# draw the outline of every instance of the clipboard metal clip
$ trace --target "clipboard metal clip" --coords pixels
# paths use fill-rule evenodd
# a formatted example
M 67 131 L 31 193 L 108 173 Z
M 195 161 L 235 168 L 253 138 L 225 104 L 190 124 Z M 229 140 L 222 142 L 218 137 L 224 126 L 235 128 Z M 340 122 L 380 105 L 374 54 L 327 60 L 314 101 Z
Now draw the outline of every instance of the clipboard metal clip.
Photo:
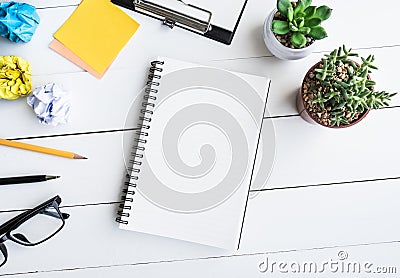
M 162 20 L 164 25 L 165 25 L 172 29 L 176 25 L 186 28 L 199 33 L 204 34 L 211 30 L 211 21 L 212 13 L 209 11 L 191 4 L 187 3 L 182 0 L 176 0 L 185 5 L 208 15 L 206 20 L 199 19 L 192 16 L 171 9 L 145 0 L 133 0 L 134 7 L 136 11 L 158 18 Z

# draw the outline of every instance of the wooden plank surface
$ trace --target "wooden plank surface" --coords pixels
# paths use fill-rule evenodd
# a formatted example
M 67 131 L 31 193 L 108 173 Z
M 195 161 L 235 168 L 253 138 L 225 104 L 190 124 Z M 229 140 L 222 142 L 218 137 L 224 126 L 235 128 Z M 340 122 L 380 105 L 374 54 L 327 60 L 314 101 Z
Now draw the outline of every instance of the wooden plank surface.
M 267 184 L 267 188 L 277 188 L 304 185 L 313 185 L 351 181 L 399 177 L 398 167 L 400 160 L 399 148 L 396 147 L 400 135 L 397 129 L 393 128 L 400 114 L 400 109 L 384 109 L 377 111 L 372 111 L 363 122 L 354 127 L 343 130 L 331 130 L 309 124 L 298 116 L 289 118 L 271 119 L 274 123 L 276 132 L 276 157 L 274 169 Z M 296 136 L 292 137 L 294 132 Z
M 114 220 L 117 204 L 84 205 L 62 207 L 62 211 L 72 214 L 64 229 L 54 238 L 40 246 L 29 248 L 10 243 L 6 243 L 11 257 L 7 265 L 2 268 L 2 274 L 22 272 L 61 270 L 75 268 L 85 268 L 177 260 L 195 259 L 209 257 L 254 254 L 269 252 L 284 252 L 292 250 L 322 248 L 360 244 L 399 241 L 400 227 L 396 219 L 400 204 L 391 196 L 397 196 L 400 190 L 396 181 L 385 181 L 383 182 L 357 183 L 335 186 L 286 190 L 265 191 L 250 200 L 246 216 L 241 248 L 234 252 L 138 233 L 120 230 Z M 4 221 L 18 212 L 0 213 L 0 221 Z M 57 249 L 57 257 L 51 254 Z M 21 261 L 31 261 L 21 265 Z M 63 201 L 68 204 L 68 197 Z
M 32 114 L 31 110 L 26 104 L 25 98 L 10 102 L 2 101 L 7 104 L 0 111 L 1 122 L 3 127 L 0 135 L 4 138 L 13 138 L 95 131 L 120 129 L 124 127 L 125 120 L 132 103 L 144 88 L 149 64 L 152 58 L 146 57 L 129 69 L 114 69 L 109 71 L 102 80 L 98 80 L 87 73 L 79 72 L 40 75 L 32 77 L 34 87 L 51 82 L 56 82 L 71 93 L 72 101 L 71 124 L 57 127 L 47 127 L 39 124 Z M 295 104 L 295 99 L 305 73 L 309 67 L 322 57 L 323 53 L 316 53 L 301 61 L 293 62 L 282 62 L 274 58 L 269 57 L 250 59 L 243 59 L 216 61 L 203 61 L 203 64 L 241 72 L 246 72 L 263 76 L 269 76 L 272 80 L 266 113 L 266 117 L 279 117 L 298 114 Z M 397 72 L 392 70 L 395 66 L 396 61 L 391 58 L 399 52 L 400 47 L 359 50 L 360 55 L 365 56 L 371 53 L 377 57 L 376 65 L 381 69 L 373 73 L 373 78 L 377 83 L 376 89 L 392 92 L 400 91 L 400 84 L 391 80 L 396 80 Z M 396 95 L 391 103 L 392 108 L 400 105 L 400 95 Z M 7 117 L 18 110 L 18 117 Z M 117 108 L 121 113 L 113 113 Z
M 0 146 L 1 177 L 34 173 L 59 174 L 61 179 L 41 184 L 0 187 L 0 223 L 58 193 L 63 198 L 62 209 L 72 214 L 64 230 L 53 239 L 40 246 L 29 248 L 6 242 L 10 256 L 8 264 L 0 269 L 0 277 L 68 277 L 107 276 L 128 277 L 137 276 L 198 277 L 215 276 L 229 277 L 288 276 L 280 273 L 261 273 L 257 268 L 266 255 L 277 261 L 335 259 L 339 251 L 345 250 L 352 260 L 370 260 L 377 265 L 398 266 L 400 226 L 396 220 L 399 209 L 398 201 L 400 176 L 397 120 L 400 116 L 400 94 L 394 98 L 390 108 L 371 112 L 363 122 L 349 129 L 337 131 L 323 129 L 305 122 L 296 114 L 295 97 L 305 72 L 325 53 L 344 43 L 358 50 L 361 55 L 374 54 L 379 71 L 372 74 L 379 90 L 399 91 L 396 64 L 400 46 L 400 35 L 396 31 L 399 2 L 394 0 L 385 1 L 385 5 L 366 3 L 362 0 L 329 2 L 314 0 L 317 5 L 326 4 L 334 9 L 331 19 L 323 23 L 330 37 L 320 42 L 314 54 L 300 61 L 281 61 L 271 56 L 262 39 L 262 23 L 276 2 L 271 1 L 250 0 L 231 46 L 226 46 L 179 29 L 169 30 L 152 19 L 124 10 L 141 23 L 141 28 L 119 55 L 103 79 L 97 80 L 48 48 L 52 35 L 76 8 L 80 0 L 26 0 L 37 7 L 41 22 L 32 42 L 25 44 L 15 44 L 0 37 L 0 55 L 19 55 L 31 61 L 34 87 L 55 81 L 71 92 L 73 104 L 72 121 L 66 126 L 49 127 L 39 124 L 24 99 L 9 101 L 0 100 L 0 137 L 12 139 L 76 152 L 88 156 L 88 160 L 76 161 L 27 152 Z M 242 247 L 237 251 L 231 252 L 183 242 L 119 230 L 114 220 L 124 173 L 124 154 L 128 153 L 129 144 L 122 143 L 133 133 L 134 121 L 128 121 L 138 102 L 133 102 L 144 87 L 149 61 L 162 55 L 237 71 L 267 76 L 272 80 L 263 132 L 263 157 L 258 157 L 255 182 L 252 187 L 243 233 Z M 323 273 L 324 277 L 336 277 L 341 274 Z M 372 277 L 383 275 L 375 273 Z
M 321 265 L 327 261 L 338 262 L 338 266 L 341 261 L 338 257 L 339 252 L 345 252 L 350 257 L 345 262 L 370 265 L 363 274 L 369 277 L 397 277 L 398 270 L 396 257 L 399 255 L 399 243 L 385 243 L 368 245 L 336 247 L 321 249 L 303 250 L 280 253 L 272 253 L 236 256 L 225 256 L 205 258 L 194 260 L 181 260 L 162 262 L 155 262 L 109 266 L 101 266 L 86 268 L 78 268 L 32 273 L 27 274 L 23 277 L 38 277 L 48 278 L 56 276 L 61 278 L 80 277 L 107 277 L 111 276 L 120 277 L 132 277 L 132 273 L 141 277 L 152 277 L 159 276 L 161 272 L 164 276 L 177 277 L 224 277 L 229 275 L 231 277 L 260 277 L 264 276 L 273 277 L 286 277 L 289 275 L 302 275 L 305 277 L 315 275 L 312 271 L 309 272 L 307 266 L 305 270 L 303 266 L 312 262 L 322 269 Z M 302 267 L 300 273 L 292 273 L 287 268 L 288 274 L 276 267 L 271 270 L 271 264 L 274 263 L 284 262 L 290 264 L 298 265 Z M 318 273 L 319 277 L 337 277 L 341 275 L 341 271 L 334 268 L 331 270 L 326 267 L 324 272 Z M 259 264 L 268 261 L 270 265 L 269 269 L 265 270 Z M 353 274 L 351 267 L 348 276 L 353 275 L 362 275 L 357 273 Z M 387 274 L 377 273 L 379 271 L 387 270 Z M 386 256 L 389 252 L 392 256 Z
M 384 109 L 379 111 L 373 111 L 360 125 L 344 130 L 330 130 L 311 125 L 303 121 L 299 116 L 279 119 L 264 119 L 264 126 L 273 125 L 272 136 L 269 129 L 263 127 L 263 146 L 267 151 L 258 157 L 258 166 L 252 189 L 285 188 L 333 183 L 392 178 L 399 178 L 398 169 L 399 159 L 398 148 L 393 148 L 399 140 L 399 135 L 396 129 L 380 124 L 385 122 L 394 127 L 400 109 Z M 118 192 L 123 179 L 124 167 L 124 154 L 128 153 L 130 144 L 123 144 L 124 132 L 102 132 L 90 134 L 48 137 L 28 140 L 24 142 L 75 152 L 87 156 L 89 160 L 72 160 L 0 146 L 2 160 L 11 162 L 2 166 L 2 173 L 9 176 L 26 174 L 32 171 L 39 174 L 54 174 L 63 176 L 61 180 L 33 186 L 11 186 L 2 188 L 2 195 L 8 199 L 16 198 L 21 191 L 34 193 L 51 189 L 75 197 L 71 199 L 72 204 L 118 201 Z M 15 209 L 23 205 L 26 200 L 20 199 L 12 204 L 5 202 L 0 203 L 0 210 Z M 76 195 L 74 188 L 81 183 L 89 185 L 79 188 L 81 195 Z M 104 190 L 99 194 L 91 195 L 99 186 Z M 295 130 L 299 130 L 295 141 L 291 135 Z M 134 131 L 126 131 L 128 137 Z M 105 167 L 111 163 L 113 167 Z M 30 161 L 37 161 L 33 165 Z M 373 129 L 374 133 L 369 132 Z

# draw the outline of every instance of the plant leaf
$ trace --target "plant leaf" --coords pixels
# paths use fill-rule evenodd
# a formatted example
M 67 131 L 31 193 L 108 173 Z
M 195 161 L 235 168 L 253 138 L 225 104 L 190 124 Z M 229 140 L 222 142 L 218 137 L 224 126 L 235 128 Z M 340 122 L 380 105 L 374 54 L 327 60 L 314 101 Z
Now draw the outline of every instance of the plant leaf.
M 289 22 L 289 28 L 290 30 L 295 32 L 298 31 L 298 27 L 296 26 L 291 22 Z
M 327 19 L 331 16 L 332 10 L 332 9 L 325 5 L 323 6 L 321 6 L 316 9 L 315 17 L 316 17 L 322 20 L 323 21 Z
M 301 18 L 298 18 L 294 21 L 298 24 L 297 25 L 299 28 L 304 26 L 304 18 L 300 17 Z
M 379 69 L 377 67 L 373 65 L 369 65 L 369 68 L 377 70 Z
M 301 33 L 299 32 L 294 32 L 291 37 L 291 41 L 293 45 L 297 48 L 300 48 L 304 47 L 307 41 L 305 36 Z
M 335 108 L 335 109 L 339 109 L 338 110 L 342 108 L 347 104 L 345 103 L 347 102 L 343 101 L 342 102 L 338 104 Z
M 273 20 L 271 25 L 271 29 L 273 33 L 280 35 L 282 35 L 286 34 L 290 31 L 289 24 L 288 22 L 280 20 Z
M 317 7 L 315 6 L 310 6 L 308 7 L 304 10 L 305 18 L 310 18 L 314 17 L 314 16 L 316 12 Z
M 307 27 L 300 27 L 299 30 L 300 32 L 307 35 L 311 30 L 311 28 Z
M 289 7 L 292 7 L 290 0 L 277 0 L 277 8 L 280 13 L 285 17 L 287 18 L 287 11 Z
M 299 0 L 299 2 L 301 2 L 304 6 L 306 8 L 310 6 L 312 2 L 312 0 Z
M 293 21 L 294 13 L 292 6 L 290 6 L 287 10 L 287 18 L 290 22 Z
M 322 21 L 321 19 L 317 18 L 313 17 L 315 18 L 306 18 L 305 21 L 304 26 L 308 27 L 312 27 L 320 25 Z
M 370 87 L 376 85 L 376 82 L 371 80 L 367 80 L 365 84 L 366 84 L 367 87 Z
M 357 66 L 353 61 L 349 60 L 344 60 L 342 61 L 344 64 L 348 64 L 350 66 L 354 69 L 359 68 Z
M 310 37 L 315 38 L 313 39 L 319 40 L 324 38 L 327 37 L 327 34 L 325 30 L 322 26 L 314 26 L 316 27 L 312 27 L 309 33 L 308 33 Z
M 294 13 L 295 17 L 296 17 L 304 12 L 305 8 L 306 8 L 303 2 L 302 1 L 298 1 L 296 7 L 294 9 Z

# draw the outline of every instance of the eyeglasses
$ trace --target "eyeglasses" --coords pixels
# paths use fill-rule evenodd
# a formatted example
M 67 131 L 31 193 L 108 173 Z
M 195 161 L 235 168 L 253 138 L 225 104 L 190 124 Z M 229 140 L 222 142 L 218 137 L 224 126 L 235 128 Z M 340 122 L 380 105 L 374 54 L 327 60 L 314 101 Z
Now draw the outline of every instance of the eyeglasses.
M 16 243 L 26 246 L 35 246 L 49 239 L 59 232 L 65 226 L 65 219 L 68 219 L 70 215 L 66 213 L 62 213 L 59 208 L 62 199 L 58 196 L 56 196 L 51 199 L 41 204 L 34 208 L 20 214 L 0 226 L 0 267 L 6 263 L 8 258 L 8 253 L 4 242 L 10 240 Z

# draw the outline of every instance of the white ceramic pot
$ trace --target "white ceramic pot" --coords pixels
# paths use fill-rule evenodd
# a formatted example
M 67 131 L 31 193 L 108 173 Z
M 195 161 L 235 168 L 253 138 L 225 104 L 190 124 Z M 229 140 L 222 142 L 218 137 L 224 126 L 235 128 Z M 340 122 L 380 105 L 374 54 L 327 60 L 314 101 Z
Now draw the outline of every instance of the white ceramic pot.
M 263 36 L 265 44 L 269 51 L 275 56 L 280 59 L 287 60 L 297 60 L 305 57 L 312 53 L 315 46 L 316 42 L 312 43 L 311 45 L 301 49 L 292 49 L 284 46 L 277 40 L 270 27 L 277 9 L 273 9 L 265 21 L 263 28 Z

